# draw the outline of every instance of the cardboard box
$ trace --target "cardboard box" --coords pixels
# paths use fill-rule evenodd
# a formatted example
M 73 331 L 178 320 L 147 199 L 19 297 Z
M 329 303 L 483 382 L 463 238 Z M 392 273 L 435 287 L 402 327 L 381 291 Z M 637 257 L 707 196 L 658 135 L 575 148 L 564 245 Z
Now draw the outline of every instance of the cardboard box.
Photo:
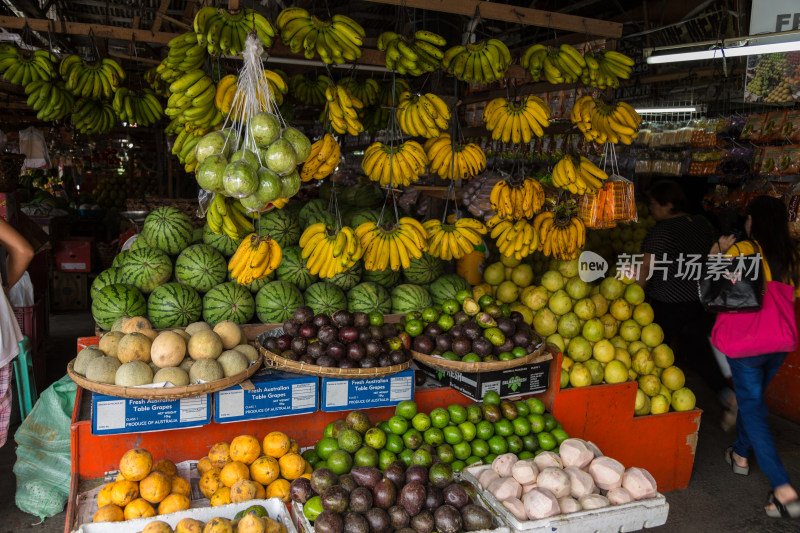
M 547 389 L 550 360 L 540 362 L 504 370 L 478 373 L 465 373 L 439 370 L 417 363 L 420 369 L 428 376 L 439 381 L 444 386 L 448 386 L 476 401 L 480 401 L 487 392 L 495 391 L 503 398 L 515 396 L 535 394 L 543 392 Z
M 74 238 L 67 240 L 60 240 L 56 242 L 54 249 L 54 262 L 57 269 L 66 272 L 90 272 L 92 269 L 92 260 L 93 238 Z
M 384 378 L 366 379 L 341 379 L 325 378 L 321 379 L 322 398 L 320 406 L 320 411 L 329 412 L 393 406 L 405 400 L 412 400 L 414 388 L 414 370 L 407 370 Z
M 92 435 L 109 435 L 189 428 L 203 426 L 210 423 L 212 414 L 211 395 L 204 395 L 176 400 L 160 400 L 128 399 L 92 393 Z
M 53 292 L 52 293 L 52 307 L 53 311 L 62 311 L 83 310 L 88 309 L 89 305 L 88 290 L 88 274 L 79 272 L 70 272 L 54 271 L 52 277 Z
M 221 423 L 270 418 L 311 413 L 318 411 L 318 399 L 319 379 L 315 377 L 279 371 L 272 371 L 265 369 L 253 375 L 250 379 L 255 388 L 247 391 L 238 385 L 214 393 L 214 421 Z

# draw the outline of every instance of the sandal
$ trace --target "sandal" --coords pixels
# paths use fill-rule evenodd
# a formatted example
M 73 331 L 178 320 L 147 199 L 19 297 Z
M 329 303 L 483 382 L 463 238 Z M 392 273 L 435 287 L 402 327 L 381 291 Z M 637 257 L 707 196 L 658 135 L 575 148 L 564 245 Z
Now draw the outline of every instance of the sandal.
M 768 495 L 768 504 L 773 504 L 776 509 L 764 509 L 768 517 L 777 518 L 800 518 L 800 500 L 794 500 L 785 504 L 781 502 L 774 496 L 774 492 L 771 491 Z
M 726 462 L 730 465 L 734 474 L 746 476 L 749 475 L 749 465 L 745 467 L 739 466 L 735 461 L 733 457 L 733 449 L 734 448 L 730 447 L 726 449 L 724 458 Z

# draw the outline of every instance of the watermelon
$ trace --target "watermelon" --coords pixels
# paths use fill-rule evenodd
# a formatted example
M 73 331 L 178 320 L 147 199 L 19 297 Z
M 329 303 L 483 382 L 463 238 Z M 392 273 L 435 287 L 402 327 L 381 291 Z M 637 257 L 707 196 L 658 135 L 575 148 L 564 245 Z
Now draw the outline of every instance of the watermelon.
M 256 305 L 256 312 L 259 320 L 263 323 L 271 324 L 274 323 L 282 323 L 292 317 L 295 310 L 304 305 L 304 300 L 303 293 L 295 286 L 290 283 L 283 281 L 277 280 L 268 283 L 258 291 L 255 299 Z
M 365 282 L 368 281 L 377 283 L 388 290 L 392 289 L 400 282 L 401 272 L 388 269 L 381 271 L 372 271 L 364 269 L 361 280 Z
M 193 231 L 192 241 L 191 242 L 192 244 L 201 243 L 203 242 L 204 232 L 203 228 L 195 228 Z
M 126 259 L 130 252 L 126 250 L 119 252 L 114 258 L 112 262 L 112 267 L 122 267 L 124 264 Z
M 251 293 L 255 294 L 264 286 L 275 279 L 275 273 L 274 271 L 269 274 L 263 278 L 255 280 L 246 286 Z M 231 272 L 228 270 L 227 279 L 229 281 L 234 281 L 231 276 Z
M 222 254 L 207 244 L 196 244 L 188 247 L 178 256 L 175 265 L 176 278 L 179 282 L 189 286 L 201 293 L 205 293 L 226 280 L 227 264 Z
M 471 285 L 461 276 L 457 274 L 446 274 L 441 276 L 430 284 L 429 291 L 432 297 L 434 303 L 440 305 L 445 301 L 449 299 L 455 299 L 456 293 L 462 290 L 472 290 Z
M 140 233 L 130 246 L 129 250 L 136 250 L 142 248 L 146 248 L 151 247 L 143 233 Z
M 388 291 L 383 287 L 373 282 L 365 282 L 357 285 L 347 293 L 348 305 L 348 311 L 353 312 L 379 312 L 383 314 L 387 314 L 391 312 L 392 306 L 392 299 Z
M 312 285 L 304 292 L 305 304 L 311 308 L 315 314 L 324 314 L 329 315 L 338 310 L 347 309 L 347 299 L 344 292 L 340 288 L 333 284 L 328 282 L 320 282 Z
M 283 256 L 280 264 L 276 270 L 276 279 L 289 282 L 295 285 L 302 291 L 306 290 L 310 286 L 318 281 L 319 277 L 311 274 L 310 270 L 306 266 L 306 260 L 301 257 L 302 249 L 298 246 L 290 246 L 283 249 Z
M 431 296 L 425 288 L 419 285 L 411 284 L 401 284 L 394 288 L 391 293 L 392 305 L 392 313 L 400 313 L 404 314 L 414 311 L 419 311 L 432 305 Z
M 440 258 L 432 256 L 427 253 L 423 253 L 423 255 L 418 259 L 411 258 L 409 268 L 404 269 L 404 275 L 406 280 L 410 283 L 423 285 L 431 283 L 443 274 L 443 263 Z
M 363 263 L 360 259 L 350 268 L 328 279 L 329 282 L 332 283 L 344 291 L 348 291 L 358 284 L 361 280 L 363 272 Z
M 373 183 L 366 183 L 353 185 L 339 189 L 340 193 L 339 202 L 357 207 L 366 207 L 377 208 L 384 202 L 384 192 L 380 187 Z
M 265 214 L 261 215 L 260 221 L 256 221 L 256 226 L 260 235 L 265 236 L 269 235 L 272 239 L 276 240 L 282 249 L 295 245 L 300 241 L 301 229 L 297 216 L 293 214 L 285 209 L 274 209 Z
M 182 328 L 201 319 L 203 308 L 203 300 L 197 291 L 190 287 L 179 283 L 171 282 L 158 287 L 150 294 L 147 305 L 149 318 L 154 328 Z
M 202 312 L 203 320 L 213 327 L 218 323 L 227 320 L 240 324 L 247 324 L 252 318 L 255 311 L 255 304 L 253 296 L 247 288 L 234 282 L 226 282 L 218 285 L 207 292 L 203 298 L 203 308 Z
M 125 277 L 123 276 L 121 268 L 111 267 L 101 272 L 92 283 L 90 290 L 91 299 L 94 299 L 97 292 L 102 288 L 108 285 L 125 282 Z
M 173 271 L 173 265 L 168 255 L 159 249 L 151 247 L 130 250 L 122 266 L 122 270 L 127 282 L 133 285 L 146 294 L 151 292 L 156 288 L 169 280 Z
M 371 209 L 356 209 L 348 213 L 346 220 L 347 224 L 352 227 L 355 228 L 361 224 L 368 221 L 377 223 L 380 215 L 379 211 Z
M 141 292 L 133 285 L 118 283 L 102 287 L 95 296 L 92 302 L 92 316 L 96 323 L 104 330 L 109 330 L 117 319 L 124 316 L 144 316 L 147 311 L 147 303 Z
M 210 246 L 222 254 L 226 258 L 231 257 L 235 252 L 242 240 L 233 239 L 224 234 L 215 234 L 207 225 L 203 229 L 203 237 L 202 242 Z
M 306 228 L 314 222 L 310 220 L 321 221 L 323 220 L 316 220 L 322 218 L 329 213 L 328 208 L 328 203 L 320 199 L 313 199 L 306 203 L 299 212 L 299 223 L 302 228 Z
M 160 207 L 151 212 L 145 220 L 143 233 L 150 244 L 168 254 L 177 255 L 192 242 L 194 228 L 188 215 L 174 207 Z

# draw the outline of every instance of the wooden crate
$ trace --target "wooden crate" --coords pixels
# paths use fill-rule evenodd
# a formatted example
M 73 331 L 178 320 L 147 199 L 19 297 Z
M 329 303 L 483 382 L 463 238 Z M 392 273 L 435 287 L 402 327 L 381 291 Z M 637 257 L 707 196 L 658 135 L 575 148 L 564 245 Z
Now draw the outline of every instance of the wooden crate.
M 88 274 L 84 272 L 68 272 L 54 271 L 52 277 L 52 311 L 68 311 L 85 310 L 89 308 Z

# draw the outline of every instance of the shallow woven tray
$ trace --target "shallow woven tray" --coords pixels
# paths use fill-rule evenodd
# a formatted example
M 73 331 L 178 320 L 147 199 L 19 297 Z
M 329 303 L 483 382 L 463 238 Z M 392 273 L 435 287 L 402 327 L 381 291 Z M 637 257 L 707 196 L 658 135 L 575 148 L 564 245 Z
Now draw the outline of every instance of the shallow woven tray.
M 402 364 L 383 367 L 344 369 L 336 367 L 324 367 L 290 360 L 265 349 L 256 342 L 259 351 L 264 358 L 266 367 L 307 375 L 340 379 L 368 379 L 385 377 L 409 369 L 412 360 Z
M 543 353 L 546 349 L 546 343 L 542 342 L 536 350 L 522 357 L 507 361 L 481 362 L 471 362 L 453 361 L 436 356 L 427 355 L 415 351 L 411 351 L 413 358 L 420 363 L 432 368 L 441 370 L 450 371 L 478 373 L 504 370 L 530 364 L 551 360 L 553 355 L 549 353 Z
M 205 383 L 179 387 L 163 387 L 159 388 L 137 387 L 125 387 L 94 382 L 76 373 L 73 368 L 75 359 L 69 362 L 67 368 L 68 374 L 74 382 L 84 389 L 106 395 L 124 398 L 160 400 L 172 400 L 192 397 L 215 392 L 234 386 L 250 378 L 261 366 L 264 359 L 260 357 L 256 362 L 252 364 L 244 371 L 233 376 Z

